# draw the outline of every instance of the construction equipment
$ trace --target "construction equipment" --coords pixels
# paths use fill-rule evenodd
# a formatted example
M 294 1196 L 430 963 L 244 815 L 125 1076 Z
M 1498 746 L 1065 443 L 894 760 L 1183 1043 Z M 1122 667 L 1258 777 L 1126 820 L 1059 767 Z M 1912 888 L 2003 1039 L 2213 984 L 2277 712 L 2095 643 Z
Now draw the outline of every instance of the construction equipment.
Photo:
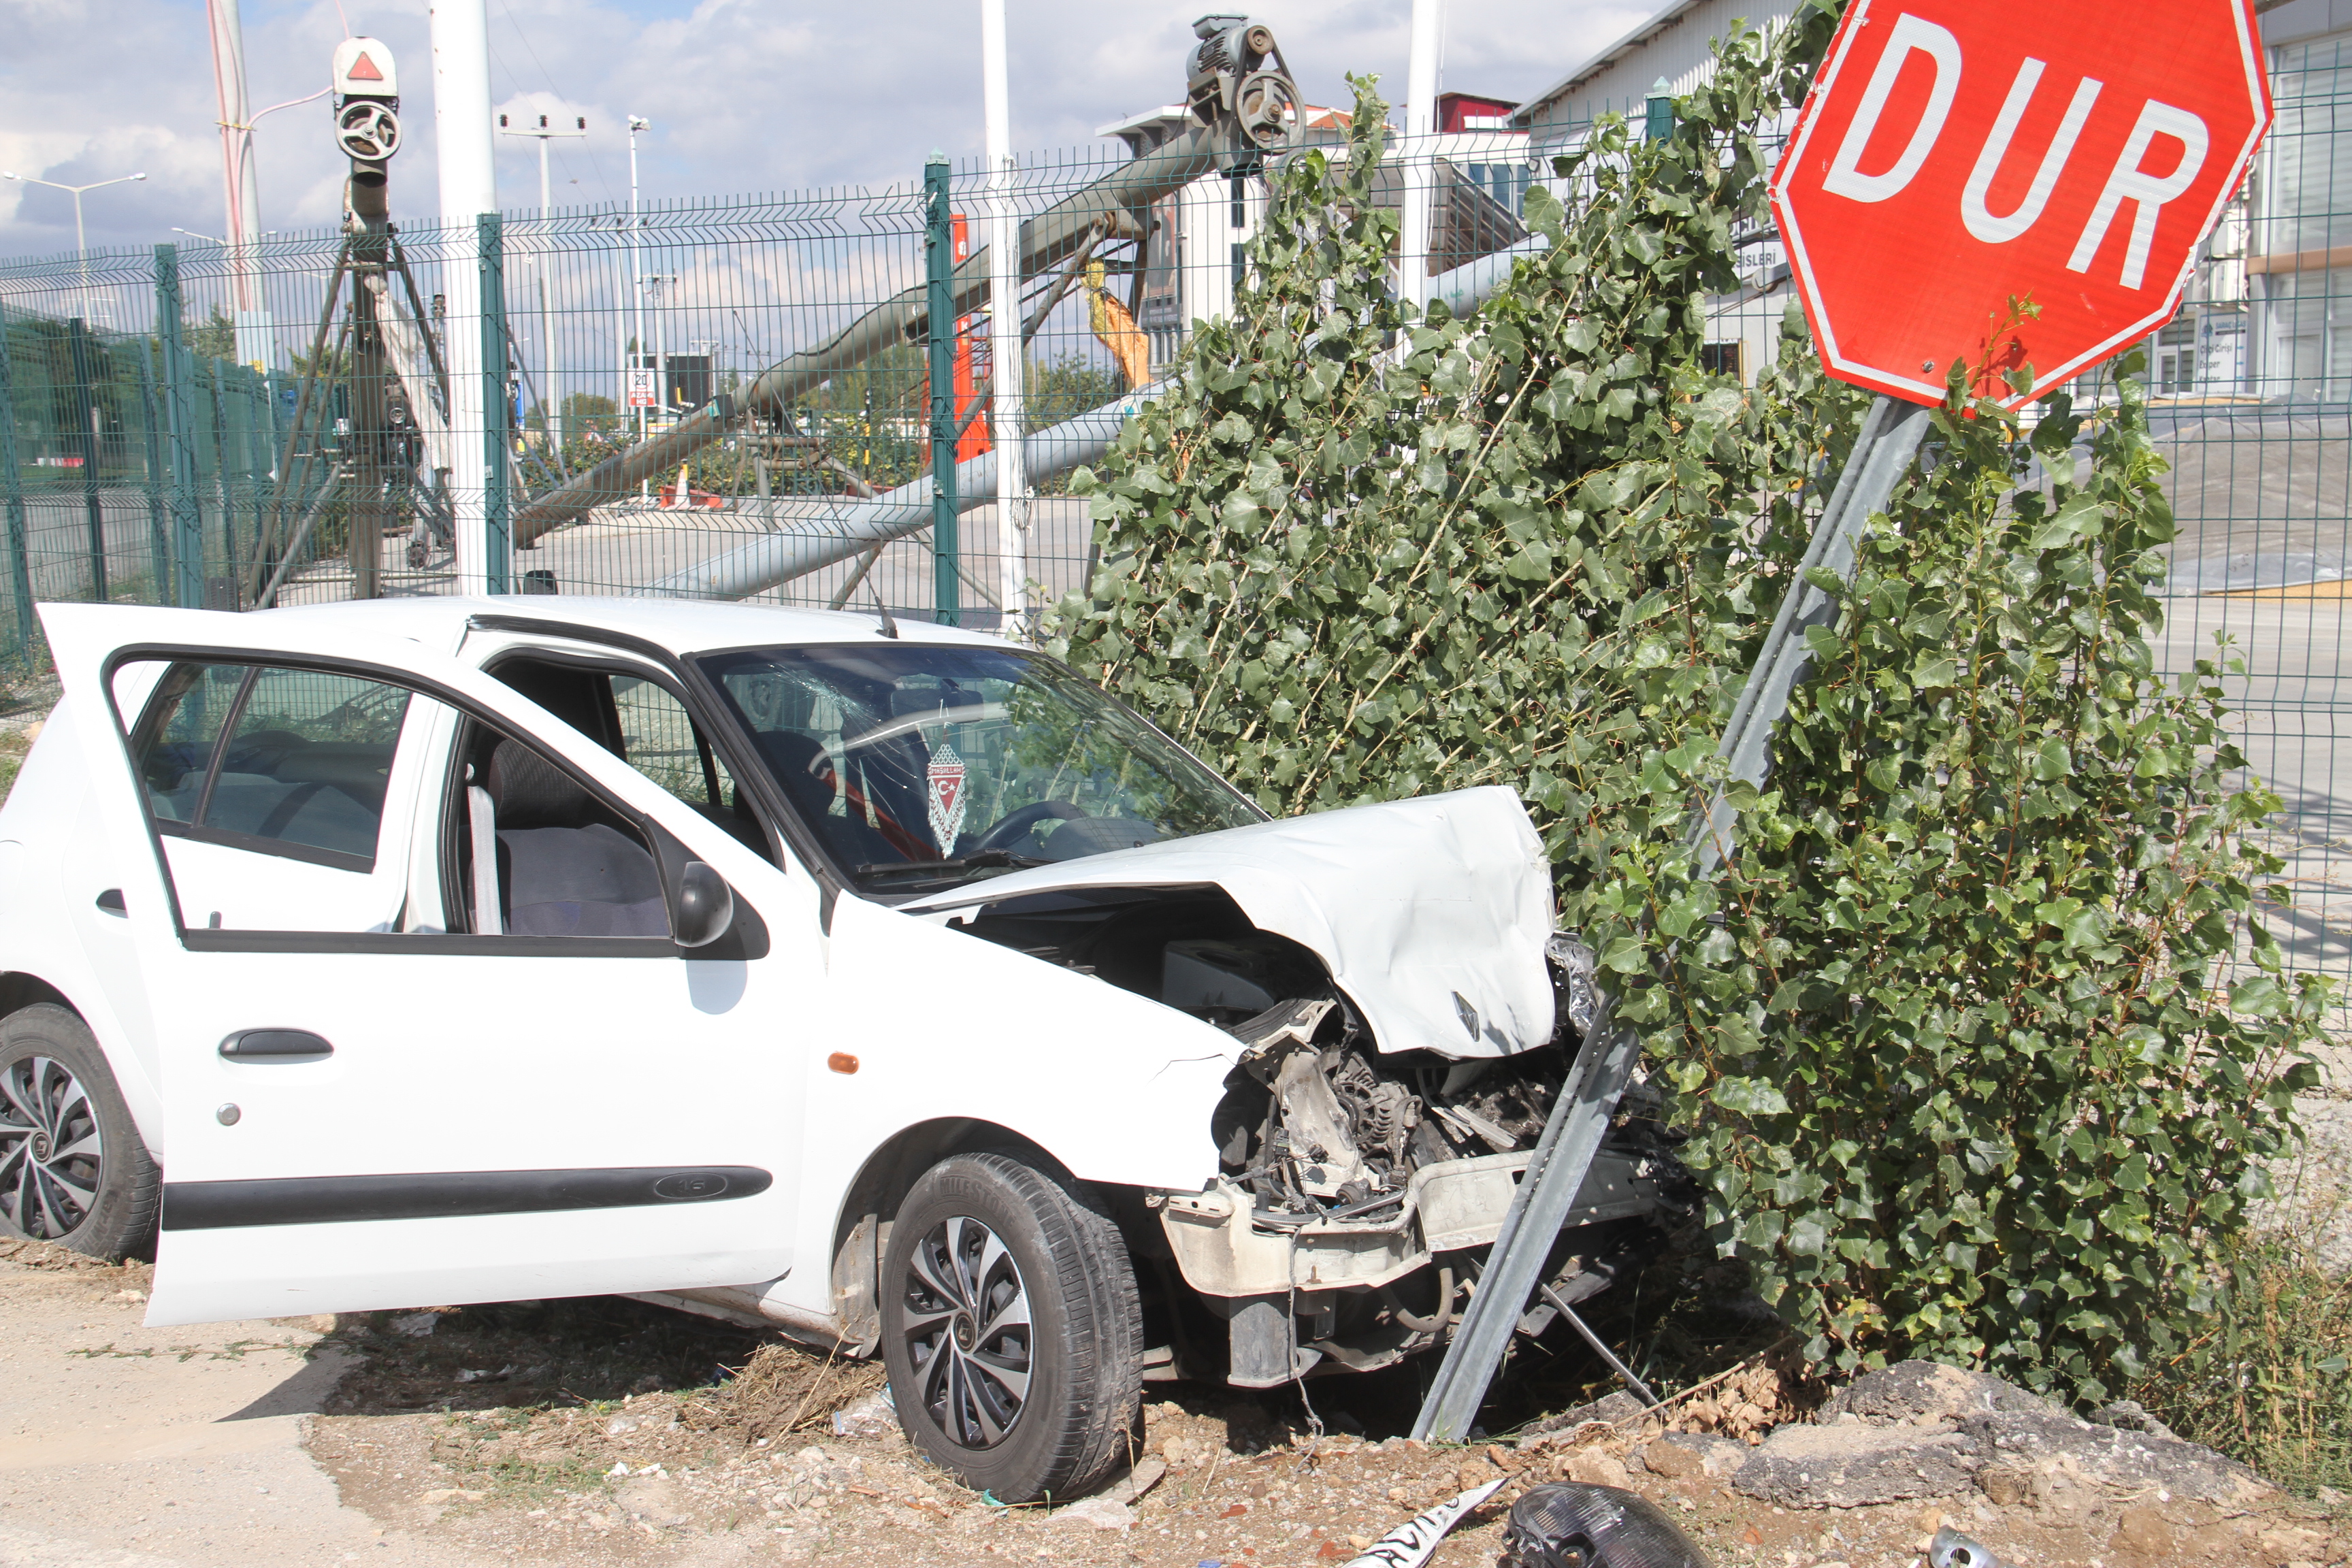
M 346 503 L 352 598 L 380 596 L 382 539 L 406 516 L 411 520 L 405 561 L 413 570 L 425 567 L 435 548 L 453 549 L 454 521 L 448 489 L 452 464 L 448 380 L 438 341 L 389 212 L 389 164 L 402 142 L 395 61 L 383 41 L 360 36 L 343 40 L 333 56 L 333 124 L 337 146 L 349 159 L 343 237 L 298 393 L 294 420 L 278 471 L 284 477 L 247 569 L 247 598 L 256 608 L 273 605 L 317 524 L 339 497 Z M 337 422 L 330 391 L 340 377 L 347 388 L 348 414 Z M 330 469 L 315 496 L 310 491 L 312 466 L 323 458 Z M 334 330 L 339 304 L 345 309 L 341 330 Z

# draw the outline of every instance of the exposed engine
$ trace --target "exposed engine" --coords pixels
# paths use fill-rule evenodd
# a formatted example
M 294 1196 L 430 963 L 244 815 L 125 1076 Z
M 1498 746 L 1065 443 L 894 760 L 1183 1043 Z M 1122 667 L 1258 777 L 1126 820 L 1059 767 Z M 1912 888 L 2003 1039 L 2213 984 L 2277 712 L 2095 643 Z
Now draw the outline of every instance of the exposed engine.
M 1172 1261 L 1223 1328 L 1223 1365 L 1205 1324 L 1175 1330 L 1175 1364 L 1243 1386 L 1271 1386 L 1318 1367 L 1366 1371 L 1444 1341 L 1462 1288 L 1476 1277 L 1518 1177 L 1542 1133 L 1596 1007 L 1593 954 L 1571 937 L 1555 936 L 1548 948 L 1557 1025 L 1550 1043 L 1507 1055 L 1458 1058 L 1424 1047 L 1385 1050 L 1316 955 L 1297 942 L 1255 928 L 1220 889 L 1197 888 L 1067 889 L 1009 899 L 971 918 L 965 930 L 1158 1000 L 1224 1029 L 1243 1047 L 1210 1123 L 1219 1168 L 1199 1193 L 1154 1194 L 1147 1202 L 1164 1226 L 1164 1247 L 1144 1232 L 1144 1245 Z M 1548 1301 L 1580 1302 L 1655 1250 L 1659 1230 L 1693 1213 L 1695 1195 L 1654 1090 L 1637 1082 L 1622 1100 L 1547 1269 Z M 1538 1303 L 1519 1326 L 1539 1332 L 1556 1309 Z

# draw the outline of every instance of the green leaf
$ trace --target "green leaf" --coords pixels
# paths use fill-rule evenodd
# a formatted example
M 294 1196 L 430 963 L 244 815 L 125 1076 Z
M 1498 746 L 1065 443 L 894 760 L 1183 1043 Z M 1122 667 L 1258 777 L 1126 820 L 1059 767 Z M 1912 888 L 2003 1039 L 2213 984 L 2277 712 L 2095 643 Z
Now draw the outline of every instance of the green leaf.
M 1726 1078 L 1717 1081 L 1709 1096 L 1713 1102 L 1726 1110 L 1743 1115 L 1775 1115 L 1788 1112 L 1789 1104 L 1780 1089 L 1761 1079 Z

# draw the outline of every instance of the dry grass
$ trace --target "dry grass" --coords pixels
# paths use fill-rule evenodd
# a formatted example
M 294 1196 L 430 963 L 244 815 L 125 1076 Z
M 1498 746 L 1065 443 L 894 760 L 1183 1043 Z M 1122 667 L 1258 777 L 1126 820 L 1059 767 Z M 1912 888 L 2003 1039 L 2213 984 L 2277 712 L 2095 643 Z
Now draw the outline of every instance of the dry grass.
M 833 1412 L 884 1386 L 887 1375 L 879 1362 L 856 1362 L 818 1354 L 791 1344 L 769 1343 L 755 1351 L 729 1381 L 681 1405 L 677 1419 L 691 1431 L 725 1434 L 746 1446 L 802 1431 L 828 1427 Z

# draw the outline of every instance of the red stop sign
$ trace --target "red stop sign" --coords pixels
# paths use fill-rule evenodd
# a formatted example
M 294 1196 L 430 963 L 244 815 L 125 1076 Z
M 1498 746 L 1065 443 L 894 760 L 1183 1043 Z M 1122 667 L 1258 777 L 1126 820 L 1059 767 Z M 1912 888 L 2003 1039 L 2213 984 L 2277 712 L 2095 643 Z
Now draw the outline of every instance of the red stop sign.
M 2034 385 L 2023 397 L 1988 379 L 1976 391 L 2020 404 L 2123 350 L 2172 317 L 2200 241 L 2244 176 L 2273 113 L 2250 0 L 2148 0 L 2120 9 L 2109 0 L 1853 0 L 1771 182 L 1770 197 L 1809 321 L 1829 374 L 1913 402 L 1939 403 L 1953 359 L 1999 371 L 2031 364 Z M 2041 315 L 2001 331 L 2011 295 L 2030 298 Z

